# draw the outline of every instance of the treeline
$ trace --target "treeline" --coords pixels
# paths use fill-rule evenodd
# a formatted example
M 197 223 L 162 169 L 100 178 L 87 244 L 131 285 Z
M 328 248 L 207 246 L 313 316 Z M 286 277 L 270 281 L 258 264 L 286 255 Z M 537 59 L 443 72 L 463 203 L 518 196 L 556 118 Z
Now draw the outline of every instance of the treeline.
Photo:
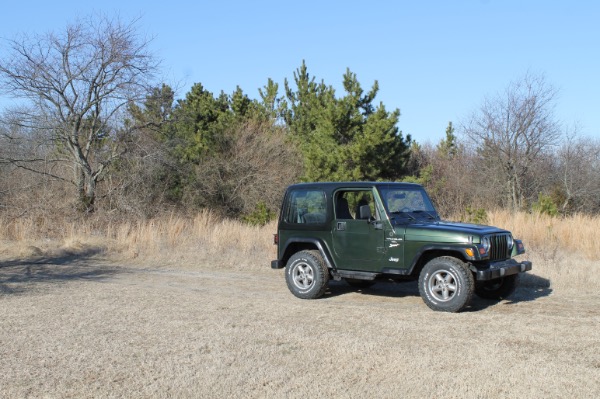
M 556 214 L 600 211 L 600 143 L 566 132 L 553 116 L 556 91 L 539 76 L 528 75 L 508 85 L 506 91 L 488 99 L 456 128 L 450 123 L 440 143 L 417 143 L 398 129 L 400 110 L 389 110 L 377 100 L 377 81 L 366 91 L 349 68 L 342 77 L 343 93 L 310 75 L 304 62 L 282 86 L 269 79 L 253 99 L 239 87 L 232 93 L 210 93 L 198 82 L 179 100 L 168 84 L 153 84 L 157 66 L 145 43 L 139 41 L 134 25 L 105 18 L 93 18 L 68 27 L 66 35 L 46 35 L 11 41 L 0 62 L 0 82 L 3 92 L 26 100 L 22 105 L 3 110 L 0 128 L 0 207 L 16 217 L 34 209 L 50 212 L 104 213 L 148 218 L 167 211 L 190 212 L 206 209 L 253 223 L 264 223 L 276 215 L 284 188 L 295 181 L 368 180 L 416 181 L 426 185 L 443 214 L 463 214 L 467 219 L 484 219 L 485 210 L 499 207 Z
M 310 75 L 304 62 L 295 72 L 292 81 L 284 80 L 283 87 L 269 79 L 255 100 L 238 87 L 233 93 L 210 93 L 198 82 L 180 99 L 176 99 L 173 89 L 167 84 L 154 84 L 158 66 L 145 41 L 141 40 L 134 24 L 94 15 L 68 26 L 65 32 L 21 37 L 9 41 L 0 63 L 0 88 L 3 93 L 23 100 L 22 105 L 4 110 L 0 127 L 2 182 L 1 200 L 5 209 L 58 205 L 87 215 L 101 211 L 132 214 L 149 217 L 166 210 L 191 211 L 207 208 L 224 215 L 262 223 L 276 214 L 284 188 L 292 182 L 315 180 L 344 180 L 397 179 L 403 176 L 409 154 L 410 139 L 397 130 L 399 110 L 387 111 L 383 104 L 374 104 L 378 89 L 377 82 L 366 92 L 349 69 L 343 77 L 344 93 L 340 95 L 330 86 Z
M 460 214 L 467 218 L 477 219 L 486 209 L 503 208 L 517 211 L 538 212 L 550 215 L 568 215 L 576 213 L 596 214 L 600 212 L 600 140 L 579 135 L 576 127 L 568 129 L 554 117 L 557 91 L 539 75 L 526 74 L 521 78 L 508 84 L 505 90 L 484 100 L 479 108 L 466 117 L 460 126 L 458 136 L 452 123 L 447 126 L 445 138 L 436 145 L 419 146 L 414 144 L 412 154 L 412 170 L 420 182 L 427 186 L 445 213 Z
M 127 125 L 136 126 L 127 150 L 110 172 L 112 185 L 106 188 L 114 206 L 127 208 L 133 211 L 154 214 L 167 207 L 195 210 L 207 208 L 231 217 L 239 217 L 254 222 L 265 222 L 277 212 L 283 191 L 287 185 L 297 181 L 399 179 L 405 174 L 409 151 L 410 138 L 404 139 L 397 127 L 399 111 L 388 112 L 383 105 L 372 105 L 378 89 L 376 84 L 365 94 L 355 75 L 348 71 L 344 76 L 345 95 L 337 97 L 333 88 L 309 75 L 306 65 L 302 65 L 295 73 L 293 83 L 285 82 L 284 94 L 280 95 L 278 84 L 270 80 L 260 91 L 260 99 L 251 99 L 239 88 L 231 94 L 209 92 L 199 83 L 195 84 L 182 100 L 175 101 L 172 89 L 165 85 L 155 89 L 141 105 L 130 105 Z
M 513 141 L 497 142 L 486 140 L 477 143 L 464 133 L 457 135 L 451 122 L 446 131 L 446 138 L 435 144 L 420 145 L 413 143 L 410 162 L 414 175 L 404 180 L 417 182 L 425 185 L 442 214 L 460 216 L 464 220 L 487 222 L 486 211 L 493 209 L 505 209 L 546 214 L 551 216 L 600 213 L 600 142 L 596 139 L 574 135 L 561 136 L 555 143 L 528 160 L 527 144 L 517 144 L 516 151 L 496 147 L 509 144 Z

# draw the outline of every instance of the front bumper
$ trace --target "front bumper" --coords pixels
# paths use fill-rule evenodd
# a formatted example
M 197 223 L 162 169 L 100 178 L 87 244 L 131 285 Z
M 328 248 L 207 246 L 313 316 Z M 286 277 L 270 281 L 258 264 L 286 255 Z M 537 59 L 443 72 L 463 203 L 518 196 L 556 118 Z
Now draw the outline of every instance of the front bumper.
M 532 270 L 532 262 L 528 261 L 517 262 L 514 258 L 509 260 L 497 262 L 492 262 L 485 268 L 475 268 L 475 277 L 477 281 L 485 281 L 499 278 L 527 271 Z

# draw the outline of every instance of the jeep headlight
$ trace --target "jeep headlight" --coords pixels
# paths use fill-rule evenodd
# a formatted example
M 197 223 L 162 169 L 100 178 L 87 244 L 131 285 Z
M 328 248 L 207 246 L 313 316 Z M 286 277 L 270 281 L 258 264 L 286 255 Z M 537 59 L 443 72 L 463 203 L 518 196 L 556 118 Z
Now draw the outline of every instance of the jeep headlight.
M 507 237 L 507 246 L 509 251 L 512 250 L 514 244 L 514 240 L 512 236 L 512 234 L 508 234 Z
M 490 249 L 491 245 L 491 242 L 489 237 L 485 236 L 481 238 L 481 243 L 479 249 L 480 256 L 481 255 L 486 255 Z

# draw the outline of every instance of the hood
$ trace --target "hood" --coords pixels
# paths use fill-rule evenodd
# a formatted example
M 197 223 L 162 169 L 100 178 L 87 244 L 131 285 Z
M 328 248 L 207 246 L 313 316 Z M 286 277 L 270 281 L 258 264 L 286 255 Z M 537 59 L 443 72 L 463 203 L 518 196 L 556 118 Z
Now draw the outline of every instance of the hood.
M 508 231 L 492 226 L 465 223 L 442 221 L 428 221 L 422 222 L 418 221 L 404 226 L 397 226 L 397 228 L 405 227 L 405 237 L 406 241 L 430 241 L 454 243 L 462 243 L 469 242 L 469 237 L 473 237 L 475 242 L 479 242 L 479 237 L 490 234 L 504 233 Z

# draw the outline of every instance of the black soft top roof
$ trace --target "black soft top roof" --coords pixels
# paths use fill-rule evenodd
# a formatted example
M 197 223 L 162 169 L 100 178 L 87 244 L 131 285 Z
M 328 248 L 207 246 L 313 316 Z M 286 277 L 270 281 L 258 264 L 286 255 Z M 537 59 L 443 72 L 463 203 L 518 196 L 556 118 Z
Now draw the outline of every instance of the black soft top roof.
M 322 189 L 329 192 L 342 188 L 347 188 L 352 189 L 356 188 L 387 187 L 392 186 L 408 188 L 422 188 L 422 185 L 414 183 L 398 182 L 370 182 L 367 181 L 363 182 L 319 182 L 299 183 L 288 186 L 288 191 L 294 189 Z

